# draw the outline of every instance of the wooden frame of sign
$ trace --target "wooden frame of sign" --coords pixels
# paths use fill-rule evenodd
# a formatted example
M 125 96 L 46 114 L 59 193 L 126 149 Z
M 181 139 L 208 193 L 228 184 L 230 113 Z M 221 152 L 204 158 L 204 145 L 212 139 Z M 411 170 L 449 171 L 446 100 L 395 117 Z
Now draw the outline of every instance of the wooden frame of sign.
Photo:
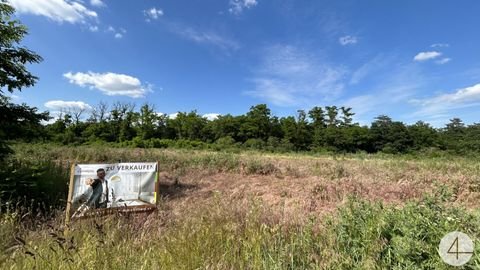
M 74 185 L 74 180 L 76 163 L 74 163 L 71 165 L 70 172 L 69 189 L 67 201 L 66 212 L 65 224 L 68 225 L 71 219 L 71 214 L 72 200 Z

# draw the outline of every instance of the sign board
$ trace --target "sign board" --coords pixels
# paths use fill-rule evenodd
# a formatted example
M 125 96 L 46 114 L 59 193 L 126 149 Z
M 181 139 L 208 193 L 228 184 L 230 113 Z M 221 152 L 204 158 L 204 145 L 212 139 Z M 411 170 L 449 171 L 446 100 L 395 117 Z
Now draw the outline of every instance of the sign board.
M 149 163 L 124 163 L 102 164 L 80 164 L 74 165 L 71 170 L 71 175 L 67 211 L 67 222 L 72 218 L 77 218 L 86 216 L 110 209 L 121 209 L 125 210 L 155 208 L 156 202 L 156 189 L 158 177 L 158 166 L 157 162 L 151 162 Z

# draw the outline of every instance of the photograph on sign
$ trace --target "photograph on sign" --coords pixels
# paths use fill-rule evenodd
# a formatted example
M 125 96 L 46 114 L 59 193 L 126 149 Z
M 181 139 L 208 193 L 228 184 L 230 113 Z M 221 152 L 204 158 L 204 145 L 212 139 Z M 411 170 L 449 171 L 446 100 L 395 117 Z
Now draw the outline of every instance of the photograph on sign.
M 118 208 L 127 209 L 143 209 L 155 207 L 156 200 L 155 187 L 157 176 L 157 162 L 149 163 L 126 163 L 104 164 L 79 164 L 75 166 L 73 176 L 70 183 L 72 187 L 69 196 L 69 201 L 71 204 L 71 208 L 67 214 L 74 218 L 82 217 L 92 213 L 100 212 L 105 209 L 114 209 Z

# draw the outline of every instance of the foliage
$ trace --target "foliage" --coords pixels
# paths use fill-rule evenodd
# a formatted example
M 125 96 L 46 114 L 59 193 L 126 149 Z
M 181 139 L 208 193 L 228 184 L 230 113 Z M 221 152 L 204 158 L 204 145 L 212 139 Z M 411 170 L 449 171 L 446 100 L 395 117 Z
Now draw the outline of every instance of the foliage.
M 11 17 L 14 13 L 15 9 L 3 1 L 1 1 L 0 4 L 0 83 L 0 94 L 5 86 L 9 92 L 13 92 L 15 90 L 20 90 L 24 87 L 33 86 L 38 78 L 27 71 L 26 64 L 29 63 L 37 63 L 43 60 L 40 56 L 26 48 L 18 46 L 18 45 L 27 33 L 27 28 L 17 20 L 12 20 Z
M 0 169 L 0 201 L 23 206 L 28 205 L 35 205 L 38 210 L 44 211 L 48 211 L 50 207 L 63 207 L 66 203 L 68 171 L 69 170 L 49 160 L 26 160 L 10 158 L 5 161 Z
M 18 105 L 11 103 L 9 98 L 5 96 L 3 92 L 5 87 L 10 92 L 27 87 L 33 86 L 38 78 L 33 75 L 27 70 L 26 65 L 32 63 L 39 63 L 42 59 L 40 56 L 24 47 L 18 45 L 27 33 L 27 28 L 17 20 L 12 20 L 11 17 L 14 13 L 14 9 L 4 1 L 0 1 L 0 163 L 11 151 L 6 141 L 7 139 L 23 139 L 30 140 L 39 136 L 40 124 L 41 120 L 48 120 L 48 113 L 37 113 L 37 108 L 27 106 L 26 104 Z
M 237 116 L 227 115 L 221 116 L 214 120 L 207 120 L 195 111 L 178 113 L 174 119 L 164 115 L 157 114 L 153 105 L 144 104 L 137 112 L 132 104 L 124 103 L 114 103 L 110 112 L 105 109 L 109 106 L 101 102 L 91 113 L 87 121 L 78 121 L 78 113 L 66 111 L 53 123 L 38 131 L 35 137 L 69 145 L 89 144 L 99 142 L 112 143 L 122 143 L 119 145 L 146 148 L 182 147 L 200 149 L 217 149 L 247 148 L 275 152 L 298 151 L 327 151 L 343 153 L 365 152 L 370 153 L 382 152 L 392 154 L 431 151 L 445 151 L 456 154 L 480 153 L 480 132 L 479 124 L 465 125 L 458 119 L 454 119 L 443 129 L 435 129 L 425 122 L 419 121 L 412 125 L 407 125 L 384 115 L 378 116 L 370 127 L 353 123 L 351 108 L 343 107 L 339 109 L 335 106 L 315 107 L 309 111 L 299 110 L 296 117 L 290 116 L 281 117 L 271 116 L 270 109 L 264 104 L 253 106 L 247 114 Z M 103 115 L 100 120 L 99 115 Z

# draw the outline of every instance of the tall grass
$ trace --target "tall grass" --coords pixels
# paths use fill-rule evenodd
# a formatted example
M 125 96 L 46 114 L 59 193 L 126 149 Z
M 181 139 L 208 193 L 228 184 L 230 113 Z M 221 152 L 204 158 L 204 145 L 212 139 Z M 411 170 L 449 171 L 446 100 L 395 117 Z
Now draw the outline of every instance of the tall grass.
M 444 200 L 428 197 L 418 202 L 410 202 L 402 209 L 376 202 L 370 202 L 353 198 L 335 213 L 321 217 L 312 216 L 307 222 L 300 224 L 290 222 L 289 217 L 278 216 L 277 212 L 267 208 L 261 202 L 253 201 L 247 206 L 237 207 L 222 198 L 218 198 L 207 205 L 192 210 L 190 215 L 172 219 L 160 211 L 145 218 L 126 216 L 119 216 L 75 222 L 67 233 L 60 225 L 44 226 L 40 229 L 28 230 L 20 226 L 19 219 L 4 213 L 0 219 L 1 230 L 4 241 L 0 267 L 11 269 L 449 269 L 436 252 L 441 236 L 451 231 L 460 230 L 477 240 L 480 236 L 480 213 L 471 213 L 463 209 L 448 206 Z M 480 265 L 480 245 L 476 243 L 475 255 L 464 269 L 477 269 Z
M 464 269 L 480 269 L 480 247 L 477 241 L 480 236 L 480 216 L 478 203 L 466 210 L 458 202 L 458 195 L 467 194 L 469 199 L 479 198 L 480 165 L 474 160 L 463 159 L 447 160 L 415 160 L 399 157 L 373 156 L 344 156 L 268 155 L 256 152 L 232 153 L 186 150 L 113 148 L 84 146 L 78 147 L 18 144 L 13 147 L 16 153 L 11 159 L 9 167 L 5 171 L 11 185 L 18 176 L 22 189 L 1 189 L 4 195 L 16 192 L 23 201 L 1 200 L 0 208 L 0 268 L 13 269 L 449 269 L 436 252 L 441 237 L 450 231 L 459 230 L 468 234 L 476 243 L 474 257 Z M 293 177 L 299 185 L 308 177 L 323 179 L 315 186 L 310 187 L 312 199 L 319 203 L 340 199 L 338 209 L 327 214 L 301 213 L 305 218 L 290 216 L 279 206 L 272 206 L 254 197 L 247 202 L 226 195 L 214 195 L 196 204 L 186 204 L 180 215 L 172 207 L 173 202 L 165 200 L 160 203 L 158 211 L 148 216 L 118 215 L 74 222 L 68 230 L 63 226 L 62 206 L 65 202 L 68 165 L 74 163 L 133 161 L 159 161 L 160 169 L 174 176 L 227 173 L 242 177 L 262 178 L 270 176 L 277 181 Z M 356 196 L 356 187 L 394 184 L 399 183 L 422 183 L 421 187 L 428 187 L 433 194 L 410 200 L 406 199 L 402 207 Z M 49 203 L 50 215 L 45 215 L 46 211 L 35 211 L 41 199 Z M 37 198 L 34 204 L 30 198 Z M 344 186 L 351 189 L 340 190 Z
M 0 211 L 5 211 L 6 207 L 13 207 L 18 210 L 20 206 L 24 207 L 45 213 L 62 206 L 66 204 L 67 187 L 68 171 L 65 167 L 49 159 L 42 160 L 24 159 L 11 158 L 2 162 L 0 169 Z

